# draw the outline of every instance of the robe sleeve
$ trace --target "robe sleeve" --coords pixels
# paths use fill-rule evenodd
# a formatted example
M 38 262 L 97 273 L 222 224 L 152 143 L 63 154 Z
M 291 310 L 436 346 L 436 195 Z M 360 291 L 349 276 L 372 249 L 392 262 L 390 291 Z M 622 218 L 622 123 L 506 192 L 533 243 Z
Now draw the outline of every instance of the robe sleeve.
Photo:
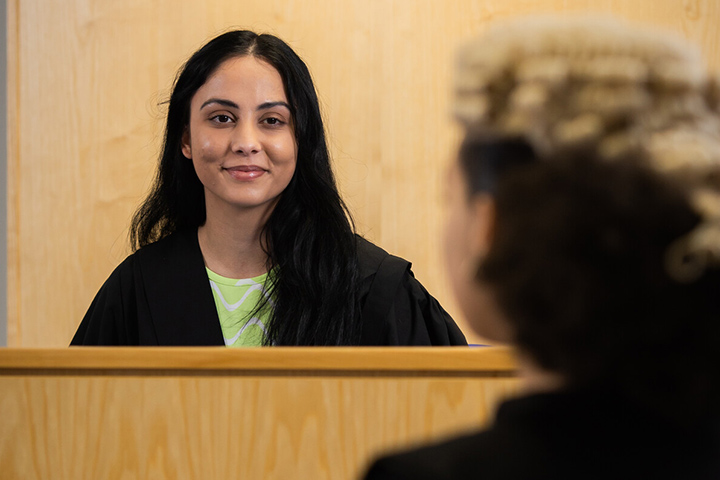
M 387 254 L 375 273 L 365 278 L 361 287 L 362 321 L 362 337 L 359 345 L 376 346 L 450 346 L 455 345 L 466 346 L 467 342 L 462 332 L 451 317 L 415 278 L 411 270 L 410 262 Z
M 386 321 L 389 326 L 388 343 L 392 345 L 438 346 L 467 345 L 465 337 L 454 321 L 435 298 L 429 294 L 420 282 L 414 278 L 412 271 L 408 268 L 396 293 L 393 305 L 389 312 Z
M 362 333 L 360 345 L 375 346 L 448 346 L 455 345 L 466 346 L 467 342 L 462 332 L 451 317 L 415 277 L 411 269 L 411 263 L 399 257 L 392 255 L 361 237 L 358 237 L 358 256 L 362 281 L 360 287 L 360 303 L 362 307 Z

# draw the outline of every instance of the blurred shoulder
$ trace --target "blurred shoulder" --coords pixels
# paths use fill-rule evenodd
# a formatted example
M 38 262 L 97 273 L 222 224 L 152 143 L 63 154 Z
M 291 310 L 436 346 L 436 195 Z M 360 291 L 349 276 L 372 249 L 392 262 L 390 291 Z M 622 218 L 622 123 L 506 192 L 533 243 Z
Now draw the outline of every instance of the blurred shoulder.
M 483 472 L 487 474 L 493 470 L 488 469 L 483 460 L 489 451 L 495 450 L 487 432 L 479 432 L 461 436 L 442 442 L 411 450 L 388 455 L 377 460 L 368 469 L 365 480 L 401 479 L 414 480 L 457 480 L 471 478 L 478 478 Z M 490 475 L 482 478 L 495 478 Z

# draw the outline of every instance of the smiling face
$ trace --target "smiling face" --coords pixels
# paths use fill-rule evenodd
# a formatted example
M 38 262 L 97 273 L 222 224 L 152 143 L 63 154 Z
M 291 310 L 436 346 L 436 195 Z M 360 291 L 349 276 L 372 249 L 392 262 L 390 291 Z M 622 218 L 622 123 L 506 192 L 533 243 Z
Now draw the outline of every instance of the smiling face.
M 277 70 L 266 62 L 251 56 L 226 59 L 195 93 L 190 103 L 190 122 L 183 137 L 182 150 L 184 156 L 192 160 L 197 175 L 204 187 L 207 217 L 234 210 L 258 209 L 269 213 L 293 177 L 297 159 L 297 147 L 294 134 L 293 121 L 281 77 Z

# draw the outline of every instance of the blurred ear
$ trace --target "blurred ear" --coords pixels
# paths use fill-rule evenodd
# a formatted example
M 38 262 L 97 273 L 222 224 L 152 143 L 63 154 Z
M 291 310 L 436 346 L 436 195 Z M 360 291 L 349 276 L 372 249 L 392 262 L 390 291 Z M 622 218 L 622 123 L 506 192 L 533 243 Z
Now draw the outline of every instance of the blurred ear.
M 494 240 L 496 216 L 496 206 L 494 198 L 490 194 L 484 193 L 480 193 L 473 196 L 471 200 L 470 208 L 473 214 L 473 222 L 470 233 L 471 243 L 470 247 L 474 258 L 483 258 L 490 249 Z
M 190 140 L 190 135 L 189 128 L 185 127 L 182 137 L 181 150 L 184 156 L 189 159 L 192 159 L 192 154 Z

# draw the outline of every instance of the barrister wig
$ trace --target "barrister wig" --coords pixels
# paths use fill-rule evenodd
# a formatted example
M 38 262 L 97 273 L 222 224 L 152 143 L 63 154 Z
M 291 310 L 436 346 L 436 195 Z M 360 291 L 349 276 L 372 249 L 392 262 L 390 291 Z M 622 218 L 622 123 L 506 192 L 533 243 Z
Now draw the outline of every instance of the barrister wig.
M 698 52 L 674 37 L 611 20 L 570 17 L 526 19 L 495 28 L 462 49 L 457 62 L 454 111 L 467 132 L 459 159 L 471 192 L 491 192 L 496 202 L 496 229 L 493 244 L 478 272 L 478 279 L 494 291 L 515 332 L 517 345 L 544 367 L 562 374 L 570 384 L 604 385 L 657 409 L 700 416 L 720 404 L 720 220 L 720 85 L 707 71 Z
M 252 56 L 268 63 L 280 73 L 290 106 L 298 151 L 294 176 L 280 198 L 263 231 L 267 243 L 268 269 L 272 272 L 270 289 L 275 302 L 268 332 L 269 342 L 278 345 L 345 345 L 358 343 L 360 334 L 357 301 L 358 266 L 354 230 L 351 217 L 339 194 L 331 167 L 319 105 L 311 76 L 305 64 L 289 46 L 275 36 L 247 31 L 231 31 L 214 38 L 192 55 L 177 76 L 169 102 L 164 143 L 154 184 L 150 193 L 133 218 L 130 239 L 133 248 L 143 247 L 181 229 L 195 229 L 205 223 L 205 203 L 203 187 L 190 161 L 182 155 L 182 135 L 189 123 L 191 98 L 223 62 L 233 57 Z

